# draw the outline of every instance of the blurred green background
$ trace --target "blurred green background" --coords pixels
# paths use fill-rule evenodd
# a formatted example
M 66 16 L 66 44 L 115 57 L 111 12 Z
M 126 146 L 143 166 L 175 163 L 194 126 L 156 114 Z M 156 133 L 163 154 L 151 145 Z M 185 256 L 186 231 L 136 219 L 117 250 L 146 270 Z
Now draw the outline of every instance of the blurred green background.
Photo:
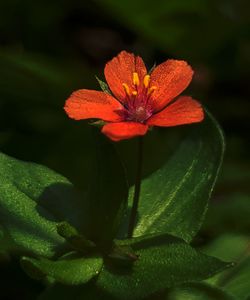
M 148 1 L 116 0 L 62 1 L 0 0 L 0 147 L 2 152 L 20 159 L 44 164 L 68 177 L 78 186 L 82 188 L 81 174 L 88 164 L 88 145 L 89 127 L 86 121 L 76 122 L 67 118 L 63 110 L 64 102 L 73 90 L 81 88 L 99 89 L 95 75 L 103 79 L 103 70 L 105 63 L 123 49 L 136 53 L 143 57 L 149 68 L 155 63 L 160 63 L 168 58 L 184 59 L 190 63 L 195 71 L 193 82 L 186 92 L 202 102 L 215 116 L 224 129 L 227 145 L 225 160 L 206 223 L 195 243 L 201 247 L 210 246 L 218 238 L 222 238 L 226 234 L 229 241 L 234 241 L 236 235 L 244 236 L 248 235 L 250 227 L 249 217 L 250 213 L 250 141 L 249 137 L 250 127 L 250 5 L 248 0 L 161 0 Z M 12 259 L 10 263 L 4 255 L 1 259 L 1 299 L 34 299 L 35 295 L 42 289 L 41 285 L 30 280 L 19 269 L 18 262 Z M 227 243 L 222 243 L 222 252 L 229 247 Z M 15 288 L 9 281 L 15 277 Z

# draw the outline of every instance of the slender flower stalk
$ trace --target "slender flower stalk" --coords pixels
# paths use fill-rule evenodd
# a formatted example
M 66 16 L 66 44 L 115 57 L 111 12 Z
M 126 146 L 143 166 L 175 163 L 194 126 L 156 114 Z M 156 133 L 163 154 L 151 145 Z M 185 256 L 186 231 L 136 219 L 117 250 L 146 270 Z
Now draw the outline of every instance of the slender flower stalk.
M 143 163 L 143 137 L 139 137 L 138 140 L 138 148 L 137 163 L 137 167 L 135 183 L 134 191 L 133 202 L 130 217 L 128 228 L 128 238 L 131 238 L 133 235 L 134 228 L 135 226 L 138 208 L 140 196 L 141 184 L 142 169 Z

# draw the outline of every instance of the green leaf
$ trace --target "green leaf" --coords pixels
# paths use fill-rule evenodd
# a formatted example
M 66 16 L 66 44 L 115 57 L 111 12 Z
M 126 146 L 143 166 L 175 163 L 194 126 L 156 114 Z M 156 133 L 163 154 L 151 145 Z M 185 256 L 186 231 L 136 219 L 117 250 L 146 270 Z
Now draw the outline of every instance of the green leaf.
M 26 272 L 32 277 L 39 279 L 40 275 L 48 276 L 54 278 L 58 282 L 69 285 L 76 285 L 83 284 L 87 282 L 94 277 L 98 275 L 101 269 L 102 265 L 102 257 L 91 257 L 52 261 L 44 258 L 38 259 L 27 257 L 23 257 L 21 260 L 21 265 Z M 38 274 L 38 277 L 35 275 Z
M 196 125 L 188 136 L 180 145 L 172 157 L 155 172 L 142 181 L 138 215 L 138 221 L 135 228 L 134 236 L 141 236 L 146 234 L 161 233 L 169 233 L 184 239 L 185 241 L 190 242 L 200 228 L 207 210 L 208 202 L 220 169 L 224 151 L 224 142 L 223 135 L 220 128 L 211 115 L 207 112 L 205 120 L 201 123 Z M 130 207 L 131 204 L 133 189 L 130 189 Z
M 133 264 L 132 268 L 118 268 L 113 265 L 107 264 L 104 266 L 102 271 L 97 279 L 97 285 L 106 292 L 111 294 L 120 299 L 140 299 L 158 291 L 165 289 L 184 282 L 202 280 L 211 276 L 221 271 L 231 265 L 215 258 L 207 256 L 197 251 L 182 240 L 173 236 L 167 235 L 161 235 L 151 237 L 135 238 L 131 240 L 120 241 L 118 244 L 131 246 L 138 258 Z
M 15 244 L 10 247 L 14 250 L 19 250 L 49 257 L 53 256 L 58 248 L 64 244 L 64 239 L 57 234 L 56 225 L 54 216 L 42 207 L 37 204 L 37 201 L 43 197 L 46 188 L 49 189 L 54 185 L 71 185 L 63 176 L 59 175 L 45 167 L 36 164 L 19 161 L 4 154 L 0 153 L 0 178 L 1 182 L 0 189 L 0 221 L 6 233 Z M 54 197 L 60 196 L 53 193 L 53 189 L 50 190 Z
M 229 295 L 224 291 L 216 287 L 213 287 L 203 283 L 190 283 L 175 288 L 168 292 L 166 298 L 164 299 L 169 300 L 233 300 L 234 298 L 230 295 Z

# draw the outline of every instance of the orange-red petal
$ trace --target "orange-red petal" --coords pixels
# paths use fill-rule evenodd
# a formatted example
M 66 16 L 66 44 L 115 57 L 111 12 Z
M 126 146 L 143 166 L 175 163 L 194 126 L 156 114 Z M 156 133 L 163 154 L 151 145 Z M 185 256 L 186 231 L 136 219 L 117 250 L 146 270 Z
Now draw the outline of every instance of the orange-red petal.
M 78 90 L 73 93 L 66 101 L 64 108 L 69 117 L 76 120 L 95 118 L 101 119 L 105 121 L 117 122 L 122 121 L 122 117 L 119 113 L 124 107 L 114 98 L 108 94 L 98 91 L 82 89 L 83 90 Z
M 119 123 L 109 123 L 103 126 L 102 131 L 103 135 L 104 134 L 112 140 L 114 141 L 118 141 L 126 139 L 129 139 L 137 136 L 141 136 L 145 135 L 148 129 L 147 125 L 135 122 L 121 122 Z
M 200 103 L 188 96 L 180 96 L 175 102 L 171 104 L 160 112 L 150 117 L 147 121 L 147 125 L 161 126 L 166 127 L 186 124 L 198 122 L 202 121 L 204 118 L 204 112 Z
M 185 61 L 179 60 L 172 60 L 172 59 L 164 62 L 156 67 L 153 71 L 151 75 L 151 79 L 150 84 L 152 86 L 156 86 L 157 88 L 152 95 L 153 105 L 156 112 L 162 109 L 172 100 L 176 97 L 184 90 L 185 90 L 191 81 L 192 80 L 193 72 L 192 68 Z
M 140 82 L 142 82 L 144 77 L 147 73 L 145 65 L 141 57 L 135 55 L 131 53 L 125 52 L 127 51 L 123 51 L 119 53 L 119 54 L 106 64 L 104 71 L 105 77 L 108 84 L 112 92 L 120 101 L 124 102 L 126 95 L 124 90 L 123 83 L 127 84 L 130 89 L 133 89 L 133 72 L 137 72 Z

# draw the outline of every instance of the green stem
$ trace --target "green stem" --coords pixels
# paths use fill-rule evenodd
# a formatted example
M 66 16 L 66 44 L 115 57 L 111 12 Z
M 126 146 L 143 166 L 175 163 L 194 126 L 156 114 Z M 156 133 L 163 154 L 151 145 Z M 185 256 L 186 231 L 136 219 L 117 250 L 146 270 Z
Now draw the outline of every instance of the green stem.
M 141 181 L 142 170 L 143 154 L 143 137 L 139 137 L 138 140 L 138 145 L 137 164 L 137 169 L 135 183 L 134 192 L 133 203 L 131 211 L 128 229 L 128 238 L 131 238 L 133 235 L 134 228 L 136 220 L 138 207 L 140 197 Z

